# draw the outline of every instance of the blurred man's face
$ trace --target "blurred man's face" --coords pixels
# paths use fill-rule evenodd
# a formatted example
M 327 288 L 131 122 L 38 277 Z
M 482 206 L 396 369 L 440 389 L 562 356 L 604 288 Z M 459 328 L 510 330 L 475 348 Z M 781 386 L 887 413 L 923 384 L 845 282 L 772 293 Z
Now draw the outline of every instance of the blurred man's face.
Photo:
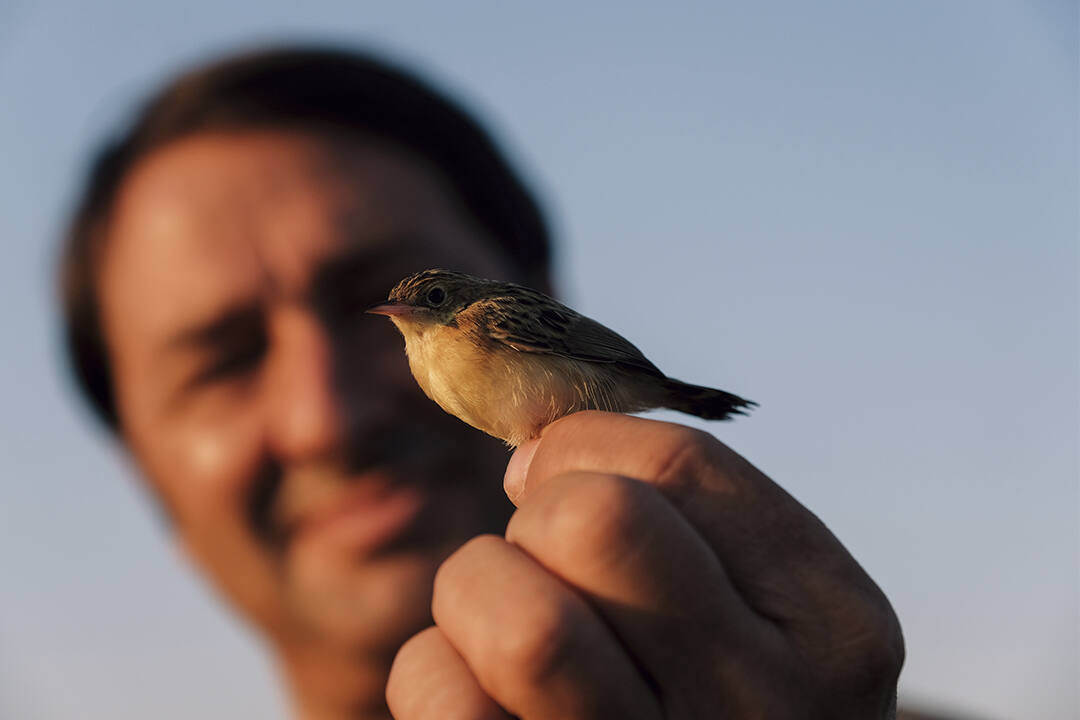
M 429 620 L 430 586 L 439 562 L 471 535 L 503 529 L 510 508 L 499 488 L 507 454 L 498 443 L 445 414 L 423 396 L 408 371 L 402 340 L 386 319 L 363 314 L 403 276 L 419 269 L 442 266 L 491 277 L 511 277 L 510 263 L 460 208 L 446 181 L 419 158 L 382 142 L 319 140 L 298 134 L 268 132 L 195 136 L 166 146 L 143 160 L 125 182 L 112 217 L 99 274 L 103 324 L 113 370 L 123 435 L 170 516 L 184 548 L 231 602 L 281 644 L 336 644 L 388 654 Z

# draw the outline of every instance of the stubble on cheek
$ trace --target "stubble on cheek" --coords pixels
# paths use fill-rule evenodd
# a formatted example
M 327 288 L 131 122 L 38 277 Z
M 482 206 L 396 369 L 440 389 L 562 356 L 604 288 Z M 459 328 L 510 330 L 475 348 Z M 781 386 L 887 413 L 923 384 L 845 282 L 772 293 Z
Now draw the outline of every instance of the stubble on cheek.
M 413 634 L 431 624 L 430 605 L 434 575 L 443 558 L 431 552 L 394 553 L 378 558 L 358 558 L 333 547 L 324 547 L 311 543 L 290 552 L 286 567 L 286 595 L 290 610 L 307 628 L 312 638 L 327 644 L 392 652 Z
M 175 538 L 188 560 L 200 574 L 204 575 L 231 606 L 270 634 L 277 635 L 288 623 L 283 609 L 280 562 L 271 544 L 259 537 L 254 527 L 252 504 L 268 481 L 259 451 L 258 434 L 236 423 L 226 427 L 204 424 L 151 430 L 141 444 L 134 448 L 136 457 L 160 504 L 170 518 Z

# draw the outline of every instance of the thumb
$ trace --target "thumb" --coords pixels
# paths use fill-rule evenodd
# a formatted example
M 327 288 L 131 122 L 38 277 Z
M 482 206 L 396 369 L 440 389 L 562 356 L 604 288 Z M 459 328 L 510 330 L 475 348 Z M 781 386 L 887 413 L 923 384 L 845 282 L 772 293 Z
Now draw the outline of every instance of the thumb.
M 511 501 L 517 506 L 519 499 L 523 497 L 526 487 L 526 481 L 530 465 L 540 443 L 540 438 L 535 438 L 524 443 L 518 447 L 510 458 L 504 477 L 504 490 Z

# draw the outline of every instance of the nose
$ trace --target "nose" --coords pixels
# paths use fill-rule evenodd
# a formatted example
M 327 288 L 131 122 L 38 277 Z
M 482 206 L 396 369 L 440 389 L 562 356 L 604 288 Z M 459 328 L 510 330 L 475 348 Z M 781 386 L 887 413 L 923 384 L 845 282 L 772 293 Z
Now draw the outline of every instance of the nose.
M 297 308 L 282 309 L 270 323 L 271 350 L 264 394 L 268 407 L 265 414 L 269 448 L 284 462 L 315 460 L 340 453 L 347 438 L 350 421 L 348 403 L 342 388 L 340 373 L 339 353 L 329 329 L 312 314 Z

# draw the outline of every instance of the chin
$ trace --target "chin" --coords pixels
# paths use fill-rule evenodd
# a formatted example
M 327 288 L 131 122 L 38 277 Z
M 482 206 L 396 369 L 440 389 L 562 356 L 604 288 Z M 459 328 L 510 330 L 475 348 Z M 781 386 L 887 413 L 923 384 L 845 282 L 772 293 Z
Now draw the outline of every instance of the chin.
M 324 648 L 392 656 L 407 639 L 432 624 L 431 606 L 434 577 L 441 563 L 469 538 L 484 532 L 502 532 L 513 508 L 497 483 L 507 455 L 494 439 L 476 436 L 470 429 L 465 441 L 456 446 L 460 452 L 440 457 L 429 466 L 412 468 L 402 475 L 417 477 L 453 477 L 457 482 L 432 482 L 421 485 L 425 498 L 415 517 L 376 543 L 354 543 L 355 538 L 323 533 L 292 540 L 281 559 L 290 624 Z M 454 429 L 461 433 L 464 427 L 455 421 Z
M 332 567 L 333 563 L 320 563 L 321 568 L 297 568 L 290 582 L 290 604 L 295 620 L 305 633 L 319 644 L 343 651 L 393 655 L 400 646 L 413 635 L 432 624 L 431 601 L 434 575 L 447 553 L 427 553 L 416 552 L 369 560 L 351 568 Z

